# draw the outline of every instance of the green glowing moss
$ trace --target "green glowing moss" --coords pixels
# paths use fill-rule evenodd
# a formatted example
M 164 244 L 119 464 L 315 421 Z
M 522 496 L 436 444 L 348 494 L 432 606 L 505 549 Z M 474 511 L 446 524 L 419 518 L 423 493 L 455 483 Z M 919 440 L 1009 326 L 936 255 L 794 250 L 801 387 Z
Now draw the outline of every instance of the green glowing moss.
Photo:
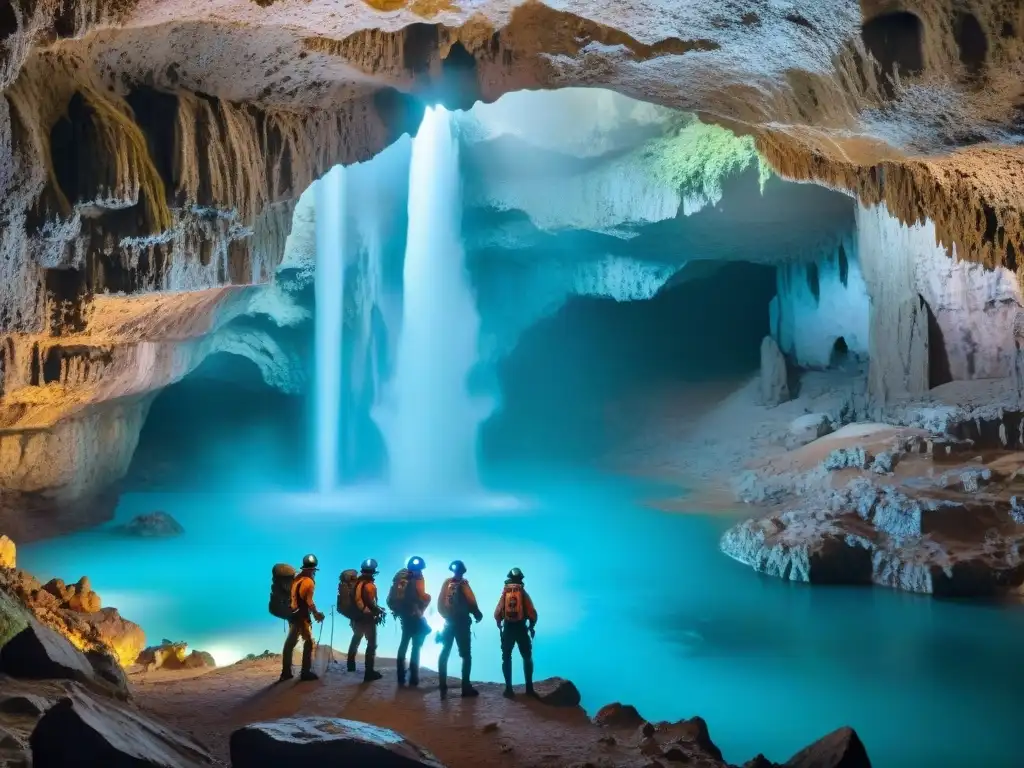
M 723 181 L 730 176 L 744 171 L 755 161 L 758 165 L 761 192 L 771 175 L 770 168 L 757 152 L 752 137 L 738 137 L 729 130 L 688 117 L 682 119 L 665 134 L 644 144 L 639 151 L 641 163 L 657 181 L 678 189 L 684 197 L 699 198 L 715 203 L 721 198 Z

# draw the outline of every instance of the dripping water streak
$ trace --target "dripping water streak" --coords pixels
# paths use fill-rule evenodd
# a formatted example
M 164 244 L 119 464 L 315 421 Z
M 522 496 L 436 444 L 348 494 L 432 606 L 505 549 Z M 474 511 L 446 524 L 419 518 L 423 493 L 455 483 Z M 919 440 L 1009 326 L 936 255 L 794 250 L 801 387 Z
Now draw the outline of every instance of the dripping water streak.
M 328 493 L 336 489 L 339 463 L 340 420 L 344 278 L 344 169 L 339 165 L 326 174 L 316 185 L 316 231 L 317 249 L 315 290 L 316 294 L 316 422 L 314 431 L 317 441 L 317 486 L 320 493 Z

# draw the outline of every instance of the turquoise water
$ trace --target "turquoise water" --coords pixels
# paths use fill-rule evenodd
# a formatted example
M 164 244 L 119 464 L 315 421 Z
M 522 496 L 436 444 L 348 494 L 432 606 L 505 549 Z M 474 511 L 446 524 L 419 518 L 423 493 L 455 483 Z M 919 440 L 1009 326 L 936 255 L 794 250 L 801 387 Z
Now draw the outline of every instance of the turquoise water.
M 44 578 L 89 575 L 104 601 L 144 627 L 151 642 L 166 636 L 212 652 L 221 664 L 283 643 L 283 627 L 266 613 L 270 570 L 277 561 L 297 562 L 309 550 L 322 560 L 317 599 L 323 609 L 333 605 L 337 573 L 371 555 L 380 561 L 383 582 L 413 553 L 426 558 L 429 590 L 435 595 L 451 558 L 463 559 L 487 619 L 475 628 L 475 678 L 500 680 L 499 637 L 489 617 L 508 568 L 521 566 L 540 613 L 535 653 L 538 677 L 561 675 L 578 684 L 589 712 L 612 700 L 633 703 L 648 719 L 676 719 L 701 714 L 728 760 L 739 764 L 760 751 L 778 762 L 831 729 L 848 723 L 859 731 L 877 768 L 928 766 L 1020 766 L 1024 735 L 1023 611 L 1015 607 L 945 603 L 884 590 L 810 588 L 761 577 L 718 553 L 717 538 L 730 521 L 721 517 L 663 514 L 641 506 L 654 491 L 616 480 L 568 478 L 532 483 L 517 507 L 484 498 L 477 509 L 387 511 L 356 495 L 311 505 L 303 496 L 134 493 L 122 499 L 118 520 L 158 509 L 171 513 L 186 528 L 185 536 L 170 540 L 132 540 L 102 529 L 21 548 L 20 564 Z M 382 655 L 392 655 L 399 639 L 391 621 L 381 633 Z M 349 636 L 340 620 L 333 628 L 335 647 L 345 647 Z M 435 664 L 438 646 L 427 640 L 423 663 Z M 328 643 L 332 629 L 328 618 L 322 637 Z

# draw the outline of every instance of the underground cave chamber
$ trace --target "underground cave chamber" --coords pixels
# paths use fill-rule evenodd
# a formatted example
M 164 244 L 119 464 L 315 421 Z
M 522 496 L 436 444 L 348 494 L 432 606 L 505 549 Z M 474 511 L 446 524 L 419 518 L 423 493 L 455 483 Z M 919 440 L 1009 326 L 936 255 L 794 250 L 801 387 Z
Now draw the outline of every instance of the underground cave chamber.
M 1009 672 L 1021 620 L 1005 612 L 920 600 L 894 592 L 818 591 L 759 577 L 718 552 L 720 535 L 736 518 L 735 503 L 722 515 L 662 512 L 736 478 L 766 432 L 826 408 L 853 422 L 871 417 L 874 391 L 915 395 L 958 381 L 1009 375 L 1008 341 L 1001 332 L 1004 279 L 953 263 L 926 224 L 911 228 L 832 189 L 786 181 L 770 172 L 751 141 L 693 118 L 595 89 L 521 93 L 459 113 L 431 107 L 415 137 L 405 136 L 369 161 L 332 170 L 299 198 L 276 277 L 196 351 L 193 369 L 146 404 L 147 412 L 114 525 L 155 508 L 172 514 L 186 530 L 182 538 L 140 543 L 95 529 L 24 547 L 25 562 L 42 575 L 75 567 L 153 636 L 184 637 L 226 663 L 280 644 L 280 628 L 265 620 L 265 565 L 315 548 L 329 575 L 372 555 L 389 568 L 414 553 L 424 556 L 435 592 L 450 558 L 463 558 L 484 604 L 512 564 L 522 567 L 543 616 L 537 675 L 559 674 L 577 682 L 588 708 L 613 700 L 630 701 L 650 718 L 676 719 L 679 694 L 706 719 L 729 760 L 743 761 L 759 750 L 780 758 L 817 734 L 852 721 L 881 766 L 905 766 L 910 756 L 996 758 L 1017 738 L 1011 698 L 1024 680 Z M 498 680 L 497 634 L 487 621 L 476 634 L 475 676 Z M 203 585 L 208 565 L 227 555 L 223 581 L 237 608 L 229 618 Z M 935 740 L 933 725 L 952 713 L 993 735 L 984 747 L 953 732 Z M 941 271 L 892 270 L 888 256 L 899 247 Z M 908 316 L 921 320 L 925 340 L 900 336 Z M 381 638 L 381 654 L 393 654 L 398 639 L 389 626 Z M 771 711 L 736 704 L 762 699 L 772 690 Z M 170 561 L 176 570 L 174 594 L 163 592 Z M 613 573 L 640 573 L 639 584 L 610 578 Z M 438 650 L 428 640 L 423 663 L 433 665 Z

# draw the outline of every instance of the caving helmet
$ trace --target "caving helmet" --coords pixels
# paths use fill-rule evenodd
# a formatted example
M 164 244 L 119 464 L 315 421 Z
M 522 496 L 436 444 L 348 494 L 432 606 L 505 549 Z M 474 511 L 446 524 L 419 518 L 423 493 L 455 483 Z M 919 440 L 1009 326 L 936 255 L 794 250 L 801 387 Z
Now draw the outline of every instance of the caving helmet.
M 457 576 L 463 575 L 467 570 L 465 564 L 460 560 L 453 560 L 449 566 L 449 570 Z
M 302 565 L 303 570 L 309 569 L 314 570 L 318 570 L 318 561 L 317 557 L 313 554 L 308 554 L 303 558 Z
M 372 558 L 368 558 L 361 563 L 361 572 L 365 574 L 376 574 L 378 571 L 378 564 L 376 560 Z
M 521 583 L 524 581 L 524 577 L 523 573 L 520 568 L 514 567 L 508 572 L 507 579 L 514 582 Z
M 414 572 L 420 572 L 425 569 L 425 561 L 420 556 L 412 556 L 407 563 L 407 570 Z

